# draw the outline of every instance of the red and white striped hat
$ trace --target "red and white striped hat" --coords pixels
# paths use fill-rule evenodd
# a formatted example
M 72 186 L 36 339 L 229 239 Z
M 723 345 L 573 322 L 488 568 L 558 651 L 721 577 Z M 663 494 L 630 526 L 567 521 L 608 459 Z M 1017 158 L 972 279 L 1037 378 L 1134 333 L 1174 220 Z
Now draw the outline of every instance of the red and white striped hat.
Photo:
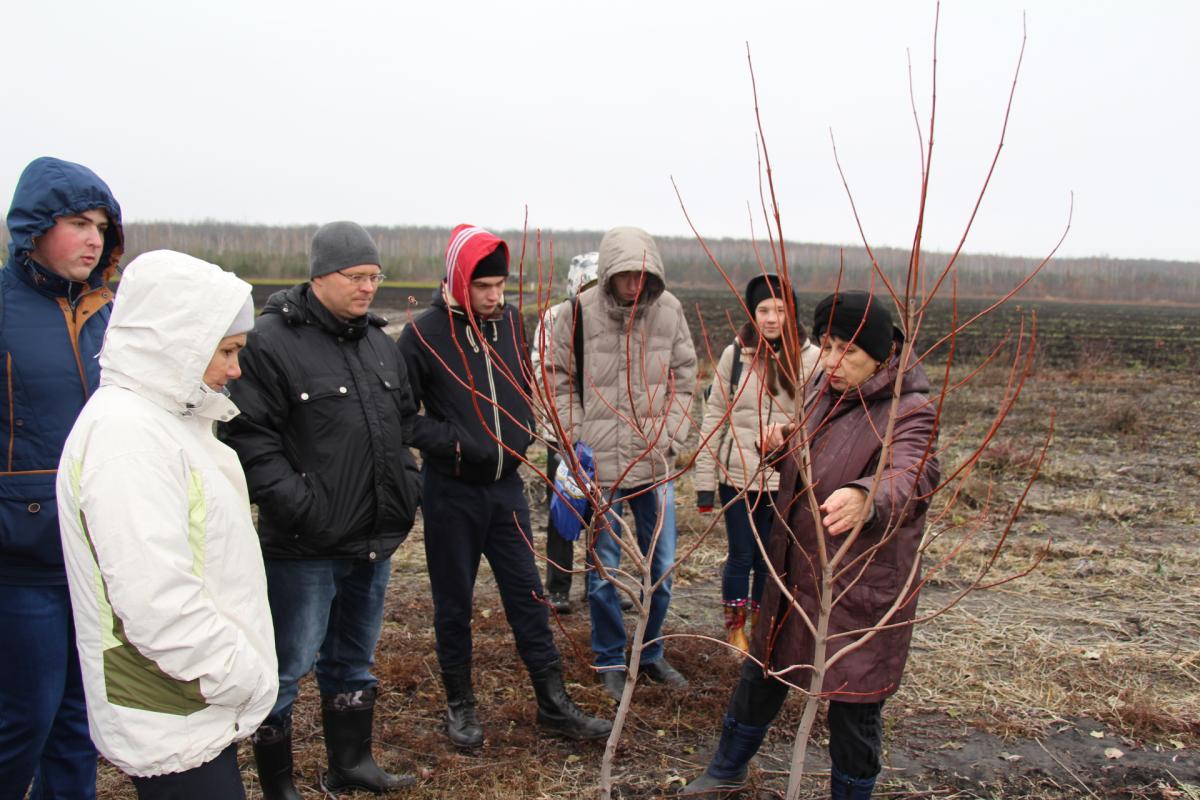
M 480 262 L 497 251 L 501 251 L 506 269 L 508 263 L 509 253 L 507 244 L 500 238 L 482 228 L 466 224 L 460 224 L 453 229 L 447 248 L 445 258 L 447 283 L 451 295 L 460 306 L 469 307 L 469 298 L 468 287 L 475 271 Z

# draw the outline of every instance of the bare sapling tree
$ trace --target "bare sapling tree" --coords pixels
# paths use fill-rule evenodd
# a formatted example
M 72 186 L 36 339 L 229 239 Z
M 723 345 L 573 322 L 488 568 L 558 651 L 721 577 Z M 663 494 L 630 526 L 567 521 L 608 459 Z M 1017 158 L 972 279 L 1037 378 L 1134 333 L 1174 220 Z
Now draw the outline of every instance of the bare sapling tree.
M 1036 567 L 1045 550 L 1020 569 L 1000 576 L 992 574 L 1051 441 L 1048 434 L 1017 499 L 965 510 L 959 500 L 963 488 L 1017 401 L 1033 366 L 1037 318 L 1024 319 L 978 363 L 962 367 L 956 363 L 957 338 L 1008 302 L 1047 264 L 1063 239 L 1022 280 L 968 319 L 959 319 L 956 265 L 1001 154 L 1024 49 L 1024 36 L 992 161 L 956 248 L 939 268 L 928 267 L 922 249 L 936 115 L 937 19 L 935 15 L 928 137 L 922 133 L 914 95 L 912 105 L 920 143 L 919 201 L 910 256 L 904 271 L 889 275 L 876 260 L 834 146 L 834 154 L 872 269 L 871 302 L 889 306 L 902 336 L 886 370 L 890 391 L 887 402 L 874 404 L 859 435 L 876 443 L 879 455 L 862 478 L 866 508 L 875 509 L 835 535 L 827 529 L 821 503 L 829 493 L 813 472 L 828 457 L 821 444 L 840 412 L 865 402 L 862 397 L 832 391 L 824 373 L 788 375 L 795 385 L 805 387 L 806 397 L 774 446 L 764 430 L 758 470 L 782 473 L 769 549 L 765 531 L 753 531 L 777 604 L 763 607 L 749 656 L 770 676 L 788 684 L 805 697 L 789 769 L 788 798 L 798 798 L 810 735 L 822 701 L 890 695 L 897 687 L 893 679 L 855 693 L 829 681 L 843 662 L 880 640 L 898 635 L 905 650 L 913 627 L 947 612 L 969 594 L 1025 576 Z M 661 514 L 648 539 L 612 510 L 631 472 L 648 465 L 654 480 L 637 483 L 637 494 L 661 492 L 692 466 L 694 458 L 663 457 L 663 441 L 680 441 L 693 414 L 691 393 L 678 392 L 669 365 L 648 356 L 644 334 L 630 321 L 618 344 L 624 384 L 615 391 L 597 386 L 591 372 L 574 361 L 572 303 L 554 303 L 553 247 L 546 258 L 538 233 L 532 280 L 536 318 L 544 321 L 534 341 L 523 329 L 511 332 L 526 353 L 532 344 L 544 353 L 540 370 L 524 364 L 518 374 L 495 359 L 495 379 L 519 388 L 527 401 L 525 409 L 500 408 L 466 370 L 465 343 L 458 343 L 462 363 L 441 363 L 470 392 L 485 430 L 496 413 L 525 427 L 535 441 L 550 432 L 576 484 L 588 498 L 588 510 L 577 515 L 589 553 L 586 567 L 631 600 L 635 610 L 627 679 L 601 763 L 598 792 L 602 799 L 612 797 L 617 752 L 638 681 L 653 595 L 719 525 L 720 514 L 712 515 L 698 538 L 656 574 L 653 566 L 662 531 Z M 574 449 L 580 421 L 586 405 L 596 403 L 633 434 L 638 444 L 615 480 L 599 482 L 585 473 Z M 766 256 L 755 246 L 760 271 L 779 274 L 790 317 L 796 319 L 783 227 L 751 63 L 750 68 L 759 157 L 761 211 L 767 222 Z M 943 410 L 955 393 L 1004 363 L 1008 369 L 986 431 L 967 443 L 967 431 L 940 431 Z M 985 548 L 987 555 L 977 573 L 934 608 L 917 612 L 919 590 L 970 547 Z M 860 588 L 869 587 L 881 570 L 892 573 L 889 597 L 849 626 L 841 617 Z M 935 302 L 949 303 L 953 322 L 948 333 L 921 350 L 920 335 Z M 805 656 L 781 658 L 775 636 L 785 624 L 799 627 L 808 648 Z M 940 360 L 937 383 L 930 381 L 917 408 L 904 389 L 908 380 Z M 693 224 L 693 232 L 743 314 L 754 319 L 724 268 Z M 790 370 L 803 343 L 795 326 L 786 326 L 777 369 Z M 595 553 L 600 536 L 611 536 L 621 551 L 621 567 L 607 567 Z M 921 436 L 913 438 L 906 423 L 916 413 L 931 421 Z M 555 479 L 523 454 L 509 451 L 552 487 Z M 967 454 L 944 471 L 937 466 L 951 445 Z M 522 308 L 526 298 L 526 253 L 523 245 L 518 272 Z M 803 569 L 787 569 L 786 553 L 802 553 Z M 900 572 L 891 560 L 903 547 L 912 551 Z M 493 348 L 472 316 L 470 324 L 482 348 Z M 648 404 L 638 399 L 637 386 L 655 386 Z M 899 467 L 893 455 L 899 448 L 914 455 Z M 524 532 L 529 547 L 539 559 L 531 531 Z M 832 282 L 835 293 L 843 290 L 840 271 Z M 910 522 L 925 519 L 913 540 Z M 545 324 L 565 314 L 569 324 Z M 697 452 L 712 445 L 702 437 Z
M 1022 40 L 998 142 L 988 170 L 956 248 L 939 269 L 927 266 L 921 246 L 929 188 L 936 104 L 938 19 L 935 15 L 928 137 L 922 133 L 914 96 L 909 91 L 921 146 L 917 220 L 906 270 L 890 276 L 875 259 L 834 145 L 834 156 L 872 268 L 871 301 L 890 305 L 903 336 L 887 369 L 891 398 L 868 409 L 861 394 L 834 392 L 825 373 L 837 370 L 841 360 L 828 361 L 808 385 L 809 394 L 784 433 L 782 444 L 764 451 L 760 469 L 778 469 L 782 474 L 769 550 L 763 544 L 766 532 L 753 531 L 779 602 L 768 608 L 769 587 L 750 656 L 769 675 L 800 691 L 805 699 L 789 765 L 788 800 L 799 796 L 810 735 L 822 701 L 884 698 L 896 690 L 895 680 L 881 676 L 874 686 L 869 676 L 854 689 L 830 678 L 845 674 L 838 667 L 880 638 L 907 648 L 912 627 L 944 614 L 971 592 L 987 589 L 1029 574 L 1045 554 L 1045 548 L 1020 570 L 1000 576 L 992 574 L 1050 443 L 1054 421 L 1018 497 L 994 509 L 989 501 L 964 513 L 959 494 L 1017 401 L 1033 366 L 1037 317 L 1024 319 L 977 364 L 961 367 L 955 361 L 956 338 L 1005 304 L 1043 268 L 1063 239 L 1022 280 L 968 319 L 959 319 L 955 267 L 1002 151 L 1025 45 Z M 856 404 L 865 409 L 863 428 L 855 434 L 877 443 L 878 453 L 868 479 L 857 482 L 867 492 L 863 514 L 848 531 L 830 532 L 822 502 L 836 486 L 822 486 L 831 470 L 821 469 L 832 457 L 826 438 L 842 411 Z M 965 431 L 939 433 L 944 405 L 988 367 L 994 368 L 1007 358 L 1007 379 L 999 390 L 994 417 L 973 443 L 965 441 Z M 793 305 L 784 237 L 751 63 L 760 163 L 760 200 L 767 224 L 770 264 L 782 278 L 784 301 Z M 978 572 L 934 608 L 917 613 L 919 590 L 970 546 L 984 548 L 987 554 Z M 934 301 L 948 299 L 952 317 L 950 332 L 922 350 L 918 339 Z M 940 382 L 932 382 L 918 406 L 905 396 L 906 383 L 941 358 Z M 778 637 L 789 625 L 798 630 L 806 652 L 780 651 Z M 854 607 L 882 574 L 891 588 L 867 608 Z M 942 475 L 937 461 L 949 448 L 946 438 L 967 454 Z M 733 293 L 737 290 L 693 224 L 697 238 Z M 801 346 L 795 326 L 785 326 L 784 354 Z M 926 556 L 938 540 L 950 541 L 937 559 Z M 913 521 L 923 519 L 931 505 L 936 509 L 913 538 Z M 929 418 L 926 427 L 907 425 L 915 414 Z M 898 573 L 896 552 L 911 551 Z M 780 357 L 775 366 L 784 370 L 796 360 Z M 901 461 L 893 457 L 902 448 L 909 456 Z M 842 292 L 840 273 L 832 289 Z

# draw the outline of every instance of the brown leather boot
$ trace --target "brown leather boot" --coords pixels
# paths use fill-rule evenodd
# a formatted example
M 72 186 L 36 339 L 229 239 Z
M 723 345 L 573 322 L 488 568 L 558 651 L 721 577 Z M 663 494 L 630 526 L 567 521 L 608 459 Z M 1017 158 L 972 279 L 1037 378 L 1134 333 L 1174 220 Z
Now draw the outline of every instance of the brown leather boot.
M 726 638 L 727 643 L 744 653 L 748 651 L 749 643 L 745 632 L 746 614 L 746 606 L 724 606 Z

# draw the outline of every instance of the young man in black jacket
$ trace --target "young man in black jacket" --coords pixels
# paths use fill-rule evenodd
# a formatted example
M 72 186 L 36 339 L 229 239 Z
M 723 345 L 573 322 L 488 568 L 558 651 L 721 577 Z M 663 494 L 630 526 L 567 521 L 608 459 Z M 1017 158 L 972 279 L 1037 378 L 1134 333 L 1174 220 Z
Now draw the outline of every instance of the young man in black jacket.
M 447 728 L 450 739 L 460 747 L 476 747 L 484 741 L 471 686 L 471 618 L 473 589 L 481 555 L 486 556 L 496 578 L 504 608 L 520 654 L 532 678 L 538 704 L 538 723 L 546 730 L 579 741 L 607 737 L 611 723 L 584 714 L 568 697 L 563 686 L 560 656 L 550 629 L 542 587 L 527 538 L 532 531 L 519 465 L 531 441 L 534 422 L 529 404 L 528 365 L 521 320 L 515 309 L 504 304 L 504 287 L 508 273 L 508 247 L 501 239 L 480 228 L 461 224 L 453 230 L 446 254 L 447 277 L 430 307 L 403 330 L 398 343 L 407 365 L 415 401 L 426 410 L 414 425 L 413 442 L 423 454 L 425 546 L 433 598 L 437 654 L 448 699 Z
M 371 754 L 371 733 L 377 681 L 370 671 L 381 630 L 391 555 L 411 529 L 419 502 L 419 480 L 413 456 L 406 445 L 416 412 L 403 361 L 383 329 L 386 321 L 368 311 L 382 277 L 378 250 L 368 233 L 354 222 L 333 222 L 317 230 L 311 245 L 311 281 L 272 295 L 240 355 L 243 376 L 229 387 L 241 414 L 222 428 L 221 438 L 239 453 L 253 502 L 259 505 L 258 531 L 264 555 L 280 673 L 278 701 L 254 737 L 254 750 L 265 799 L 299 798 L 292 781 L 291 714 L 300 679 L 314 666 L 322 698 L 322 714 L 329 767 L 321 782 L 330 791 L 356 788 L 379 792 L 412 784 L 412 777 L 388 774 L 377 766 Z

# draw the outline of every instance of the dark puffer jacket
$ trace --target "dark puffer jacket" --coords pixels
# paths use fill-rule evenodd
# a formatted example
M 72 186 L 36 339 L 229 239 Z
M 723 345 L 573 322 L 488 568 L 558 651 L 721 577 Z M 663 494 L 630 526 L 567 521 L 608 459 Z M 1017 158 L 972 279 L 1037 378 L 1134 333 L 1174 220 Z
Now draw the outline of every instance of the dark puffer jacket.
M 407 364 L 415 401 L 426 409 L 414 426 L 413 444 L 420 449 L 427 465 L 441 473 L 474 484 L 492 483 L 512 473 L 522 462 L 496 442 L 497 437 L 516 453 L 524 454 L 530 443 L 535 422 L 527 400 L 529 367 L 521 320 L 515 309 L 506 305 L 495 318 L 478 322 L 487 343 L 486 348 L 468 322 L 465 312 L 456 305 L 448 307 L 442 291 L 438 291 L 430 307 L 404 328 L 398 343 Z M 480 397 L 474 397 L 467 387 L 472 382 Z
M 832 588 L 836 601 L 829 620 L 827 654 L 830 658 L 862 635 L 841 635 L 885 624 L 896 625 L 878 631 L 863 644 L 829 666 L 822 689 L 841 702 L 876 702 L 896 692 L 903 674 L 913 629 L 907 623 L 915 617 L 920 576 L 919 551 L 930 494 L 938 482 L 936 409 L 927 395 L 931 386 L 923 369 L 916 365 L 903 375 L 892 443 L 873 499 L 874 514 L 842 560 Z M 840 395 L 829 390 L 823 372 L 809 385 L 805 421 L 810 439 L 812 484 L 819 504 L 839 488 L 850 485 L 870 491 L 883 452 L 881 438 L 887 427 L 899 359 L 895 357 L 856 391 Z M 772 566 L 815 625 L 821 589 L 816 525 L 796 457 L 786 457 L 782 466 L 777 506 L 781 511 L 771 536 L 768 555 Z M 778 669 L 799 666 L 786 674 L 788 682 L 808 688 L 814 656 L 814 635 L 773 580 L 767 582 L 750 652 Z M 831 557 L 848 540 L 825 533 L 825 545 Z
M 305 283 L 270 297 L 240 356 L 242 377 L 230 385 L 231 396 L 242 414 L 220 427 L 220 438 L 237 451 L 245 471 L 251 498 L 259 507 L 258 530 L 265 556 L 276 558 L 357 558 L 373 560 L 389 557 L 412 528 L 420 497 L 419 475 L 407 441 L 416 412 L 404 364 L 390 338 L 381 330 L 386 321 L 373 314 L 348 322 L 340 321 L 319 302 Z
M 66 584 L 58 522 L 55 481 L 63 444 L 85 402 L 99 383 L 98 359 L 109 317 L 112 292 L 106 283 L 115 271 L 123 250 L 120 208 L 106 184 L 87 167 L 53 158 L 38 158 L 27 167 L 20 178 L 6 221 L 10 232 L 9 257 L 0 273 L 0 448 L 0 584 Z M 56 218 L 99 208 L 106 211 L 110 221 L 99 260 L 86 282 L 69 281 L 35 263 L 30 257 L 36 239 L 55 225 Z

